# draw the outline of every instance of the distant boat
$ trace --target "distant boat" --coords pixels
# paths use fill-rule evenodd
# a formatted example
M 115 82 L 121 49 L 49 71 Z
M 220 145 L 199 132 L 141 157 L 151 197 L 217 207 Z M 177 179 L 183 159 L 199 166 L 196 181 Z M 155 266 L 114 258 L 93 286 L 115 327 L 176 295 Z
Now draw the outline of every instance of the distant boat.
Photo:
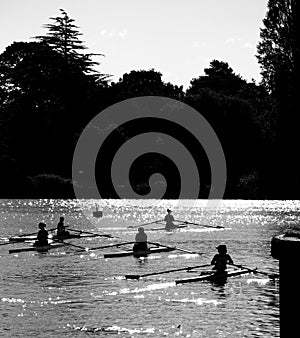
M 98 206 L 96 206 L 96 211 L 93 212 L 93 217 L 97 218 L 101 218 L 103 215 L 103 211 L 99 210 L 98 211 Z

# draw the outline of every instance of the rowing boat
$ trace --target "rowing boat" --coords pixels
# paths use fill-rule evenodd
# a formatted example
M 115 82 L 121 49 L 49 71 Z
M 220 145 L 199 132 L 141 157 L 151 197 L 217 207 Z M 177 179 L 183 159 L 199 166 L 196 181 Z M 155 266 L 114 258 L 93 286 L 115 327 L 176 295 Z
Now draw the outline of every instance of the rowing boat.
M 86 234 L 70 234 L 67 236 L 60 236 L 56 235 L 50 236 L 48 237 L 54 239 L 52 240 L 57 240 L 72 239 L 85 238 L 96 237 L 96 235 Z M 10 237 L 9 240 L 11 242 L 18 242 L 33 241 L 37 240 L 37 237 L 35 236 L 13 236 L 15 237 Z
M 97 235 L 85 234 L 81 234 L 77 233 L 79 234 L 70 234 L 66 236 L 53 235 L 53 237 L 52 235 L 53 240 L 57 240 L 72 239 L 84 238 L 97 237 Z
M 66 245 L 62 243 L 55 243 L 51 244 L 50 244 L 42 246 L 33 246 L 20 248 L 14 249 L 9 250 L 10 255 L 12 253 L 26 252 L 33 251 L 42 252 L 46 252 L 51 249 L 53 249 L 64 246 Z
M 147 229 L 147 231 L 159 231 L 164 230 L 169 232 L 173 231 L 177 229 L 185 228 L 189 227 L 186 225 L 181 225 L 177 226 L 171 229 L 166 229 L 165 227 L 155 228 Z
M 29 236 L 14 236 L 9 238 L 8 240 L 11 242 L 18 242 L 33 241 L 37 239 L 37 236 L 36 235 L 33 235 Z
M 212 272 L 208 274 L 204 275 L 195 276 L 195 277 L 181 279 L 179 280 L 175 280 L 176 285 L 177 284 L 182 284 L 195 282 L 204 281 L 210 281 L 216 283 L 221 283 L 226 281 L 228 277 L 235 276 L 236 276 L 249 273 L 249 269 L 241 269 L 237 270 L 233 270 L 225 271 L 224 273 L 220 273 Z
M 139 251 L 135 252 L 132 250 L 123 251 L 119 252 L 115 252 L 104 254 L 104 258 L 113 258 L 130 256 L 139 257 L 145 257 L 150 254 L 163 252 L 167 252 L 175 250 L 176 249 L 171 248 L 161 247 L 155 248 L 157 247 L 149 248 L 149 249 L 145 251 Z

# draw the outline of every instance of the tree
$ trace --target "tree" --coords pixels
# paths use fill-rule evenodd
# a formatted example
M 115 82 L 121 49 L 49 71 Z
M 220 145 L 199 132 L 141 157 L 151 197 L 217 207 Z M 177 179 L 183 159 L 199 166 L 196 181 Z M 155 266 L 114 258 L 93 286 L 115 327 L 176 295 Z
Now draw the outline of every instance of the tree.
M 229 67 L 228 63 L 216 60 L 213 60 L 210 64 L 210 68 L 204 69 L 205 75 L 191 80 L 191 84 L 187 91 L 187 95 L 192 94 L 196 94 L 199 89 L 204 88 L 212 90 L 216 92 L 222 93 L 226 95 L 236 95 L 239 90 L 247 83 L 239 76 L 234 73 L 231 67 Z
M 82 72 L 92 75 L 99 80 L 102 81 L 108 76 L 94 70 L 93 66 L 99 65 L 99 63 L 92 60 L 93 56 L 99 55 L 103 56 L 103 54 L 83 53 L 83 51 L 87 49 L 79 37 L 83 34 L 78 31 L 79 27 L 74 24 L 74 19 L 71 19 L 63 9 L 60 8 L 61 16 L 49 18 L 54 22 L 43 26 L 49 30 L 45 36 L 36 36 L 37 40 L 45 43 L 64 57 L 66 69 L 72 68 L 73 70 L 76 68 Z
M 276 182 L 277 192 L 277 197 L 282 198 L 299 198 L 300 178 L 299 172 L 300 168 L 295 158 L 300 143 L 298 127 L 300 122 L 299 111 L 299 99 L 298 88 L 300 61 L 299 57 L 300 53 L 299 26 L 299 1 L 293 0 L 268 0 L 268 10 L 263 21 L 264 26 L 261 30 L 260 36 L 261 40 L 257 47 L 257 57 L 261 67 L 262 82 L 266 87 L 276 101 L 278 112 L 278 124 L 276 149 L 274 149 L 274 163 L 271 164 L 275 170 L 273 175 L 271 175 Z
M 288 81 L 295 66 L 294 58 L 295 54 L 295 17 L 293 11 L 293 2 L 296 0 L 268 0 L 268 10 L 265 19 L 263 20 L 264 28 L 262 28 L 260 34 L 261 40 L 257 47 L 257 58 L 261 67 L 262 83 L 266 86 L 269 91 L 274 93 L 282 80 Z
M 143 96 L 152 95 L 163 96 L 180 100 L 184 95 L 182 86 L 179 87 L 170 83 L 166 83 L 162 81 L 162 74 L 152 69 L 148 70 L 133 70 L 129 73 L 125 73 L 122 78 L 120 78 L 118 82 L 111 85 L 111 90 L 116 101 L 116 95 L 118 96 L 118 100 L 122 100 L 138 96 Z
M 265 178 L 259 173 L 263 172 L 271 153 L 271 148 L 274 146 L 275 132 L 277 124 L 277 113 L 275 104 L 270 95 L 263 85 L 257 85 L 253 80 L 250 84 L 234 73 L 233 69 L 226 63 L 214 59 L 210 64 L 210 67 L 205 69 L 205 75 L 191 81 L 190 87 L 187 89 L 185 98 L 186 102 L 192 106 L 202 114 L 211 125 L 219 137 L 225 153 L 228 171 L 227 197 L 239 197 L 239 192 L 236 188 L 239 184 L 240 177 L 252 177 L 251 173 L 256 172 L 260 174 L 254 177 Z
M 65 61 L 63 56 L 43 42 L 16 42 L 6 48 L 0 56 L 0 70 L 1 74 L 0 81 L 1 102 L 0 119 L 0 144 L 6 145 L 5 149 L 1 149 L 1 154 L 5 154 L 12 162 L 5 160 L 4 166 L 8 167 L 5 163 L 14 163 L 19 173 L 25 176 L 33 176 L 39 174 L 56 174 L 65 177 L 71 177 L 72 158 L 78 135 L 82 129 L 95 113 L 99 111 L 98 85 L 86 74 L 71 66 L 67 77 L 64 65 Z M 11 182 L 7 175 L 13 171 L 5 170 L 4 181 Z M 20 185 L 14 187 L 16 195 Z

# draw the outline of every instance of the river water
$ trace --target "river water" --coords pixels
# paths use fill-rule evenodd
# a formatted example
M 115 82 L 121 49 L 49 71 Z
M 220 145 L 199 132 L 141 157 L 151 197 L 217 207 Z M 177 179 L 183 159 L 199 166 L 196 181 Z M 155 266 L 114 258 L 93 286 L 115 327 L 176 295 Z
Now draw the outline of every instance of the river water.
M 92 247 L 125 241 L 133 241 L 137 231 L 126 227 L 163 219 L 167 207 L 172 209 L 175 219 L 214 226 L 223 225 L 224 229 L 205 228 L 196 225 L 171 233 L 150 230 L 158 226 L 154 224 L 145 226 L 149 241 L 203 253 L 202 255 L 185 254 L 181 250 L 150 255 L 145 260 L 131 257 L 104 259 L 103 253 L 122 250 L 114 248 L 83 252 L 78 252 L 78 248 L 67 245 L 45 253 L 29 252 L 9 254 L 8 249 L 29 245 L 20 243 L 0 245 L 0 337 L 65 337 L 110 336 L 114 334 L 120 337 L 202 337 L 206 338 L 227 337 L 279 337 L 279 282 L 257 274 L 250 274 L 229 278 L 225 285 L 220 286 L 207 282 L 202 282 L 179 285 L 174 284 L 175 279 L 197 276 L 196 272 L 177 272 L 152 276 L 138 280 L 125 280 L 124 274 L 141 274 L 209 263 L 215 253 L 217 244 L 225 243 L 234 262 L 273 273 L 278 271 L 278 262 L 270 256 L 270 242 L 272 237 L 296 225 L 300 206 L 299 201 L 259 201 L 225 200 L 214 208 L 208 208 L 205 201 L 195 201 L 183 204 L 169 200 L 154 201 L 144 200 L 83 200 L 0 200 L 0 230 L 1 244 L 9 235 L 36 232 L 38 222 L 45 221 L 48 229 L 55 227 L 60 216 L 64 215 L 66 224 L 75 229 L 112 234 L 121 239 L 109 239 L 101 237 L 69 240 L 72 244 L 84 247 Z M 102 218 L 91 217 L 96 203 L 104 213 Z

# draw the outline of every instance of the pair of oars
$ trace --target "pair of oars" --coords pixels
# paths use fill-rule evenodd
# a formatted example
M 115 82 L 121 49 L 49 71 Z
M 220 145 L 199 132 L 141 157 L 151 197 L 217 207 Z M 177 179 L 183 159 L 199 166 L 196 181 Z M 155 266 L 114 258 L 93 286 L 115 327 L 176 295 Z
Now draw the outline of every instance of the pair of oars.
M 271 279 L 279 278 L 279 274 L 274 274 L 262 271 L 261 271 L 256 268 L 255 269 L 247 267 L 242 265 L 234 264 L 229 264 L 238 268 L 244 269 L 254 273 L 263 275 L 269 277 Z
M 127 227 L 127 228 L 131 228 L 132 229 L 144 226 L 150 225 L 164 221 L 165 220 L 157 220 L 155 221 L 146 223 L 138 225 L 132 225 Z
M 82 246 L 75 245 L 71 243 L 66 242 L 56 239 L 58 240 L 53 240 L 55 241 L 78 248 L 84 251 L 91 251 L 98 250 L 106 248 L 114 247 L 118 247 L 124 245 L 136 244 L 135 243 L 137 242 L 126 242 L 96 247 L 91 248 L 87 248 Z M 147 241 L 148 244 L 152 244 L 153 245 L 167 248 L 171 250 L 175 250 L 190 254 L 194 254 L 201 255 L 204 253 L 196 252 L 176 247 L 164 245 L 156 242 L 151 242 Z M 80 231 L 83 233 L 87 233 L 89 234 L 103 236 L 103 235 L 95 233 L 90 232 Z M 115 238 L 119 239 L 119 237 L 117 237 L 109 235 L 110 238 Z M 75 230 L 78 231 L 80 230 Z
M 101 237 L 114 238 L 118 238 L 118 237 L 110 235 L 111 234 L 103 234 L 86 231 L 73 229 L 69 229 L 69 231 L 78 232 L 76 233 L 85 234 L 89 234 L 95 237 Z M 54 242 L 57 242 L 70 246 L 80 249 L 83 251 L 87 252 L 93 250 L 97 250 L 98 248 L 89 248 L 77 245 L 67 242 L 66 242 L 63 240 L 57 239 L 53 239 Z M 110 245 L 109 245 L 105 247 L 110 247 Z M 111 245 L 114 246 L 118 246 L 116 245 Z M 132 243 L 131 241 L 130 244 Z M 102 247 L 98 247 L 100 248 Z
M 174 269 L 157 272 L 150 273 L 139 275 L 125 275 L 125 278 L 128 279 L 139 279 L 145 277 L 151 276 L 164 274 L 181 271 L 189 271 L 194 269 L 206 267 L 211 266 L 211 264 L 201 264 L 203 265 L 192 266 L 181 268 Z
M 75 245 L 71 243 L 65 242 L 61 240 L 54 240 L 54 241 L 66 244 L 80 249 L 87 252 L 88 251 L 93 251 L 107 248 L 116 247 L 127 245 L 131 245 L 136 243 L 135 241 L 133 242 L 125 242 L 107 245 L 96 247 L 88 248 L 81 246 Z M 171 250 L 177 250 L 185 253 L 192 254 L 202 255 L 204 253 L 196 252 L 192 251 L 176 247 L 164 245 L 159 243 L 153 242 L 148 242 L 150 241 L 146 242 L 153 245 L 167 248 Z
M 188 225 L 192 225 L 204 227 L 208 228 L 212 228 L 221 229 L 225 227 L 223 226 L 215 226 L 204 224 L 196 223 L 187 221 L 179 220 L 174 220 L 178 222 L 180 222 L 183 226 L 184 224 Z M 161 219 L 163 220 L 157 220 L 155 221 L 142 224 L 139 225 L 129 226 L 126 228 L 137 228 L 141 226 L 151 225 L 152 224 L 163 222 L 165 220 Z
M 78 232 L 76 233 L 83 234 L 89 234 L 93 236 L 94 237 L 102 237 L 113 238 L 117 238 L 109 234 L 103 234 L 97 233 L 86 231 L 73 229 L 69 229 L 69 231 Z
M 147 243 L 157 246 L 159 246 L 167 248 L 171 250 L 175 250 L 183 252 L 190 254 L 193 254 L 202 255 L 203 253 L 192 251 L 176 247 L 169 246 L 165 245 L 155 242 L 151 242 L 147 241 Z
M 75 252 L 79 252 L 84 251 L 86 252 L 98 250 L 106 248 L 117 247 L 121 246 L 128 245 L 136 243 L 137 242 L 126 242 L 114 244 L 107 245 L 103 246 L 88 248 L 76 245 L 75 245 L 71 243 L 60 241 L 60 242 L 77 248 L 82 249 Z M 60 240 L 56 240 L 54 241 L 58 241 Z
M 215 226 L 204 224 L 197 223 L 186 221 L 177 220 L 179 221 L 177 222 L 182 222 L 182 224 L 186 224 L 198 226 L 209 228 L 213 228 L 220 229 L 225 227 L 223 226 Z
M 139 275 L 125 275 L 126 280 L 127 279 L 138 279 L 151 276 L 164 274 L 181 271 L 188 271 L 200 268 L 211 266 L 211 264 L 204 264 L 202 265 L 192 266 L 181 268 L 168 270 L 157 272 L 150 273 Z M 261 271 L 240 265 L 234 264 L 229 264 L 234 266 L 248 271 L 251 272 L 264 275 L 272 279 L 278 278 L 280 276 L 277 274 L 272 274 L 262 271 Z

